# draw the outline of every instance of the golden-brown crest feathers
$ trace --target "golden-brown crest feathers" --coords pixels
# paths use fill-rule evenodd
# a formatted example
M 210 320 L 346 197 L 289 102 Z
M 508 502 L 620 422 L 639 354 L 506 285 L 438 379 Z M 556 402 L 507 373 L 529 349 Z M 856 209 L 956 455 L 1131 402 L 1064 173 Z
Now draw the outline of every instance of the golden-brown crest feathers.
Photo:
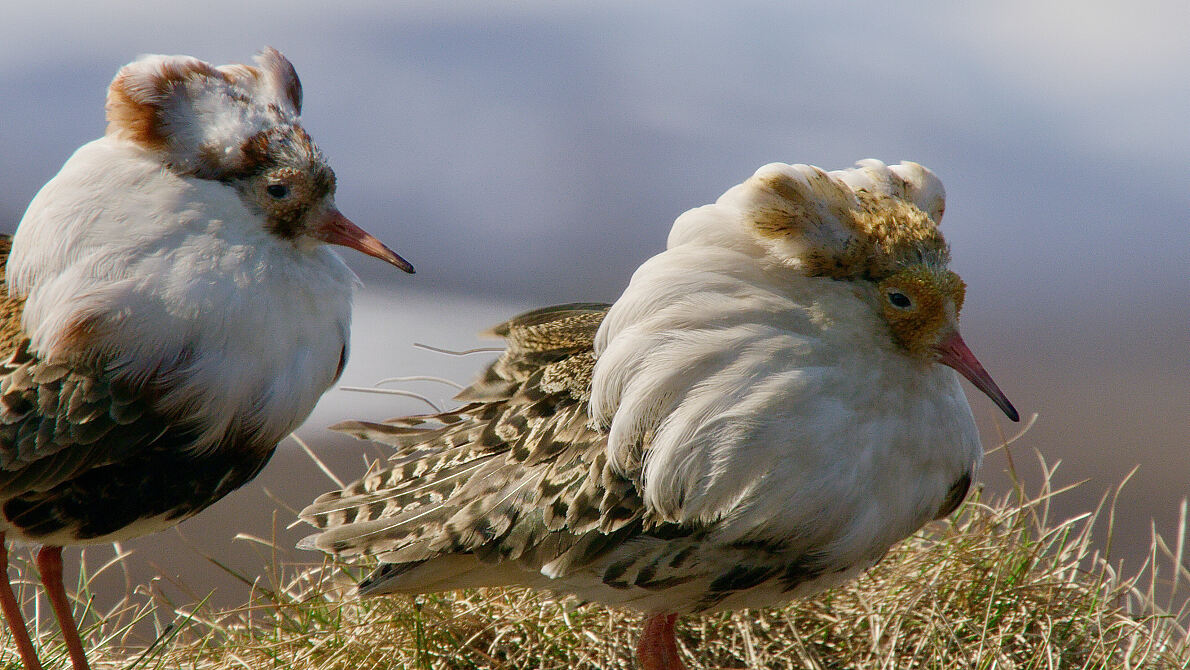
M 940 182 L 925 167 L 909 162 L 889 167 L 878 161 L 866 160 L 857 169 L 827 172 L 813 166 L 773 164 L 762 168 L 740 187 L 739 197 L 757 236 L 785 262 L 798 265 L 809 276 L 881 279 L 891 274 L 900 265 L 933 257 L 944 263 L 947 249 L 938 227 L 944 208 L 944 193 Z

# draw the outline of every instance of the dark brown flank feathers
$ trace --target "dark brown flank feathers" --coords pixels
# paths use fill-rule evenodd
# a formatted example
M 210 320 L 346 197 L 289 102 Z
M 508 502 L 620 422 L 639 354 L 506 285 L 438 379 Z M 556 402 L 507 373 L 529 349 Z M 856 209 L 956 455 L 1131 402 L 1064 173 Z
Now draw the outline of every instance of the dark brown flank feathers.
M 466 403 L 454 411 L 375 422 L 348 421 L 334 428 L 396 448 L 390 464 L 341 490 L 322 495 L 301 516 L 324 532 L 313 537 L 318 547 L 345 556 L 376 554 L 385 562 L 360 585 L 360 593 L 387 592 L 386 581 L 444 554 L 471 554 L 486 562 L 516 561 L 529 573 L 548 563 L 561 575 L 582 569 L 633 539 L 648 537 L 666 540 L 605 567 L 600 577 L 611 588 L 663 589 L 694 580 L 706 581 L 706 593 L 693 611 L 710 609 L 732 593 L 774 580 L 786 592 L 828 570 L 815 552 L 796 554 L 787 543 L 766 538 L 709 547 L 706 540 L 711 528 L 660 521 L 645 510 L 635 481 L 614 472 L 606 460 L 606 435 L 590 427 L 586 409 L 593 365 L 593 338 L 609 306 L 600 304 L 570 304 L 528 312 L 490 331 L 507 339 L 507 351 L 456 398 Z
M 182 422 L 172 421 L 153 410 L 146 398 L 152 396 L 113 382 L 97 367 L 84 369 L 42 362 L 27 351 L 28 340 L 18 333 L 20 301 L 8 298 L 0 333 L 8 358 L 0 367 L 0 493 L 0 508 L 9 525 L 33 540 L 67 529 L 80 542 L 110 534 L 143 519 L 160 516 L 173 521 L 191 516 L 251 479 L 269 460 L 275 446 L 232 434 L 216 445 L 197 450 L 193 448 L 198 431 Z M 0 264 L 6 264 L 11 242 L 7 236 L 0 238 Z M 7 284 L 0 289 L 7 296 Z

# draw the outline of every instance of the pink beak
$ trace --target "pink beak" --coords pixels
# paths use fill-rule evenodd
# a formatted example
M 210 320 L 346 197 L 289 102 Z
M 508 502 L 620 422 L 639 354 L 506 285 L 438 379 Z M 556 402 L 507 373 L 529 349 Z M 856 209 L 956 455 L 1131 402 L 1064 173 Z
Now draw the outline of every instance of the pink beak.
M 386 246 L 378 239 L 349 220 L 336 209 L 332 208 L 325 214 L 312 231 L 312 236 L 327 243 L 352 248 L 370 256 L 380 259 L 408 273 L 415 273 L 411 264 Z
M 934 349 L 938 352 L 938 361 L 956 370 L 986 395 L 1014 422 L 1020 422 L 1019 414 L 965 343 L 957 331 L 941 339 Z

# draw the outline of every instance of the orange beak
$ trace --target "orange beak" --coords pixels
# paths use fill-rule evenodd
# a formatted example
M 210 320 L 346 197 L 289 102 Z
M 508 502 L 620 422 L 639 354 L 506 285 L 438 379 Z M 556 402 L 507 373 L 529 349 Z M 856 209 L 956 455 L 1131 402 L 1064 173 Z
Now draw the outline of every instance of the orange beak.
M 415 273 L 411 264 L 386 246 L 378 239 L 349 220 L 336 209 L 331 208 L 321 219 L 309 234 L 326 243 L 348 247 L 384 261 L 408 273 Z
M 957 331 L 942 339 L 935 348 L 938 354 L 938 361 L 954 369 L 990 398 L 1012 421 L 1019 422 L 1020 418 L 1017 411 L 965 343 Z

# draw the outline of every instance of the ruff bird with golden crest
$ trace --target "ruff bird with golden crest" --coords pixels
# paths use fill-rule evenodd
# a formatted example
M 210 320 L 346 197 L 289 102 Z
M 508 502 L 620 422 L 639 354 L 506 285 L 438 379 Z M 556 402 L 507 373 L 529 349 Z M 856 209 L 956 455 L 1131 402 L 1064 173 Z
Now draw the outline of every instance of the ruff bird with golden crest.
M 1015 422 L 1019 415 L 958 335 L 965 283 L 949 268 L 949 250 L 938 228 L 944 209 L 944 188 L 931 171 L 911 162 L 893 166 L 867 159 L 852 169 L 828 172 L 806 165 L 769 164 L 712 204 L 685 212 L 673 225 L 666 250 L 643 263 L 615 304 L 571 304 L 525 313 L 493 329 L 507 349 L 459 399 L 457 410 L 381 422 L 348 421 L 337 428 L 396 448 L 390 462 L 342 490 L 324 494 L 301 513 L 318 531 L 300 545 L 343 556 L 373 555 L 382 565 L 357 587 L 360 594 L 414 594 L 483 586 L 521 585 L 649 614 L 637 652 L 643 668 L 682 668 L 673 632 L 676 615 L 776 605 L 846 581 L 878 562 L 890 547 L 929 522 L 949 515 L 963 500 L 981 462 L 981 442 L 958 376 L 966 377 Z
M 328 245 L 348 246 L 412 273 L 406 261 L 342 215 L 334 204 L 335 175 L 299 121 L 302 91 L 295 69 L 280 52 L 268 47 L 249 65 L 214 66 L 186 56 L 145 56 L 119 70 L 108 90 L 106 136 L 82 146 L 33 199 L 12 240 L 2 239 L 7 285 L 0 342 L 8 356 L 0 375 L 0 552 L 4 536 L 42 545 L 36 561 L 75 670 L 88 664 L 62 583 L 61 546 L 116 541 L 167 528 L 195 514 L 253 478 L 268 461 L 278 443 L 304 420 L 346 364 L 354 274 Z M 0 585 L 0 603 L 26 670 L 41 668 L 8 579 Z

